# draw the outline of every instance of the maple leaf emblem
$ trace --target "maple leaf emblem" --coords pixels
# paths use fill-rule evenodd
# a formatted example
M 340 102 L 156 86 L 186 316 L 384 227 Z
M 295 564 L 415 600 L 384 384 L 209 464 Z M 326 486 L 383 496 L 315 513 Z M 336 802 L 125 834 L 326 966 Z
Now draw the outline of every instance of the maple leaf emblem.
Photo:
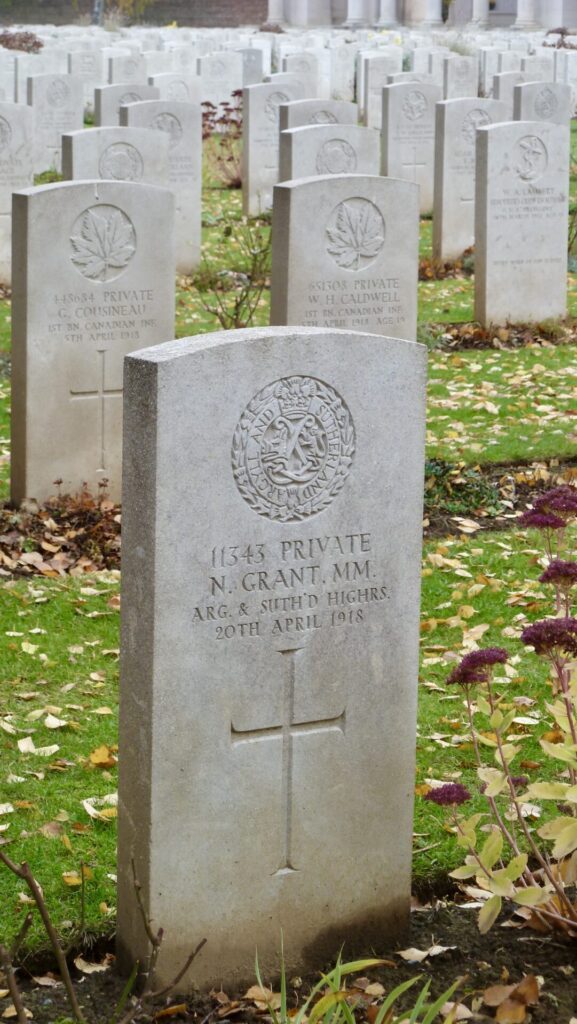
M 384 246 L 385 225 L 383 218 L 377 207 L 367 199 L 355 198 L 341 203 L 333 213 L 326 230 L 329 241 L 326 249 L 339 266 L 349 270 L 357 271 L 374 261 Z
M 70 240 L 73 250 L 72 261 L 79 271 L 87 278 L 104 282 L 112 280 L 128 265 L 136 249 L 136 239 L 133 225 L 127 216 L 119 210 L 111 207 L 95 207 L 84 212 L 77 223 L 80 233 L 72 235 Z

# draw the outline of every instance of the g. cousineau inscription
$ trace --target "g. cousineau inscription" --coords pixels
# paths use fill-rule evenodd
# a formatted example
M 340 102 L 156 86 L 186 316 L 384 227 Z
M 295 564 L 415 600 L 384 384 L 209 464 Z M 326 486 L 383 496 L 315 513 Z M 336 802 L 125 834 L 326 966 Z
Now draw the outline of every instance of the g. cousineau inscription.
M 158 984 L 174 976 L 177 961 L 196 933 L 212 936 L 186 982 L 204 987 L 252 977 L 255 944 L 263 971 L 275 966 L 279 926 L 285 933 L 285 964 L 292 972 L 315 966 L 338 952 L 333 943 L 372 943 L 400 930 L 408 920 L 417 660 L 424 431 L 424 349 L 413 342 L 341 331 L 288 327 L 225 332 L 180 340 L 129 356 L 125 361 L 125 456 L 123 476 L 123 624 L 121 670 L 121 737 L 123 761 L 119 787 L 119 960 L 128 970 L 148 944 L 133 900 L 132 859 L 143 882 L 142 898 L 148 916 L 169 922 L 156 970 Z M 352 787 L 356 795 L 343 820 L 343 801 Z M 339 878 L 351 880 L 344 903 Z

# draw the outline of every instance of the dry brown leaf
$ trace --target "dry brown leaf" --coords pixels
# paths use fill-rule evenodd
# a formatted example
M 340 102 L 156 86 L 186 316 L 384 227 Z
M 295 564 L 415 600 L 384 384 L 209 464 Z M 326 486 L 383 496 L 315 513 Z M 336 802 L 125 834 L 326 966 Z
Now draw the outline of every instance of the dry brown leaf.
M 91 963 L 86 961 L 83 957 L 79 956 L 74 959 L 74 964 L 78 970 L 85 974 L 91 974 L 105 971 L 109 969 L 114 961 L 114 957 L 110 954 L 106 954 L 102 962 L 98 963 Z
M 177 1015 L 186 1013 L 187 1007 L 185 1003 L 180 1003 L 167 1007 L 156 1013 L 154 1019 L 157 1020 Z
M 260 1009 L 266 1009 L 271 1006 L 274 1009 L 279 1009 L 281 1005 L 281 998 L 280 993 L 276 993 L 265 987 L 261 987 L 256 985 L 249 988 L 245 994 L 244 998 L 253 1002 Z
M 108 745 L 104 744 L 90 752 L 89 761 L 94 765 L 101 768 L 107 768 L 112 767 L 117 764 L 117 759 L 112 752 L 112 750 Z
M 17 1011 L 13 1004 L 11 1004 L 6 1008 L 2 1014 L 2 1019 L 16 1019 L 18 1015 Z M 33 1016 L 32 1012 L 28 1008 L 24 1008 L 24 1015 L 30 1020 Z
M 527 1011 L 526 1004 L 513 998 L 508 998 L 497 1008 L 495 1020 L 502 1024 L 523 1024 L 526 1018 Z

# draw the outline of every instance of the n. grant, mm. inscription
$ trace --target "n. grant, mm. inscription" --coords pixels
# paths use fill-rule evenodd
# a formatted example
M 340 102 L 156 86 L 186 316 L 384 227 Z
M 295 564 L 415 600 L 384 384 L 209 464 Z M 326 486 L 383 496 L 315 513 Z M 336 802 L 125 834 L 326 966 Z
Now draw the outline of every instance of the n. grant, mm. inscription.
M 210 553 L 210 562 L 205 564 L 206 592 L 196 596 L 191 619 L 193 627 L 206 629 L 215 641 L 261 637 L 280 638 L 290 634 L 306 634 L 320 629 L 363 626 L 369 621 L 372 608 L 380 605 L 390 597 L 386 582 L 377 571 L 378 558 L 370 531 L 337 535 L 316 535 L 269 542 L 227 544 L 214 547 Z
M 75 222 L 70 240 L 72 248 L 71 262 L 84 277 L 97 281 L 106 282 L 114 280 L 122 274 L 132 259 L 136 250 L 136 237 L 134 227 L 130 219 L 119 209 L 102 203 L 84 211 Z
M 232 465 L 236 483 L 241 495 L 258 514 L 282 522 L 296 522 L 315 514 L 330 504 L 341 489 L 349 473 L 355 449 L 355 430 L 350 413 L 341 397 L 327 383 L 305 376 L 293 376 L 273 382 L 254 396 L 241 418 L 234 435 L 232 447 Z

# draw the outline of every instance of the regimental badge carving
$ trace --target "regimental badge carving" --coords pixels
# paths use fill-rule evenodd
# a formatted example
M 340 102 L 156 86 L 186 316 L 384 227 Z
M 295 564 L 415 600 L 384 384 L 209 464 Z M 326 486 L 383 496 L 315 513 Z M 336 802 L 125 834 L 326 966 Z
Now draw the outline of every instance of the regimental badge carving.
M 513 163 L 515 172 L 522 181 L 535 181 L 545 173 L 548 162 L 548 153 L 545 145 L 539 137 L 532 135 L 522 137 L 516 144 Z
M 279 522 L 297 522 L 314 515 L 330 505 L 343 486 L 349 474 L 355 451 L 355 431 L 351 415 L 344 401 L 334 388 L 316 378 L 295 375 L 274 381 L 256 394 L 243 413 L 234 434 L 231 453 L 233 474 L 240 494 L 256 513 Z
M 406 118 L 411 121 L 415 121 L 423 117 L 426 112 L 428 107 L 427 100 L 424 94 L 417 90 L 412 90 L 408 95 L 405 100 L 402 107 L 403 112 Z
M 0 151 L 2 151 L 8 147 L 12 139 L 12 128 L 9 122 L 4 117 L 0 117 Z
M 64 106 L 68 99 L 70 90 L 68 85 L 63 79 L 59 78 L 51 82 L 46 91 L 46 100 L 49 105 L 58 108 Z
M 553 91 L 549 87 L 545 87 L 537 94 L 534 105 L 536 114 L 544 120 L 550 119 L 555 114 L 558 109 L 559 104 L 556 96 Z
M 337 117 L 331 112 L 327 110 L 319 110 L 312 115 L 310 119 L 310 124 L 322 124 L 337 123 Z
M 174 80 L 167 86 L 167 95 L 169 99 L 177 101 L 189 101 L 189 90 L 187 84 L 181 80 Z
M 264 108 L 265 117 L 272 123 L 278 125 L 279 119 L 279 112 L 278 108 L 282 104 L 289 102 L 289 96 L 281 92 L 274 92 L 269 96 Z
M 76 219 L 70 239 L 72 250 L 71 261 L 79 272 L 85 277 L 93 281 L 108 282 L 118 278 L 125 270 L 136 252 L 136 235 L 132 222 L 124 212 L 112 205 L 102 204 L 87 209 Z
M 475 108 L 468 113 L 463 120 L 461 128 L 461 133 L 464 139 L 471 145 L 475 144 L 476 130 L 481 127 L 492 123 L 491 118 L 487 111 L 479 108 Z
M 99 172 L 102 179 L 129 181 L 139 181 L 143 178 L 144 166 L 142 156 L 134 146 L 128 143 L 119 142 L 111 144 L 103 151 L 99 163 Z
M 318 152 L 316 162 L 316 169 L 319 174 L 333 174 L 354 173 L 357 167 L 357 155 L 354 149 L 346 140 L 338 139 L 326 140 Z
M 151 129 L 163 131 L 169 135 L 169 145 L 171 149 L 177 146 L 181 139 L 183 134 L 183 129 L 181 123 L 176 116 L 168 112 L 163 112 L 154 117 L 150 124 Z
M 225 75 L 227 70 L 225 63 L 221 60 L 217 60 L 212 63 L 211 68 L 212 74 L 216 77 L 220 77 Z
M 334 209 L 327 224 L 326 232 L 327 238 L 327 251 L 339 267 L 352 271 L 360 271 L 373 263 L 383 248 L 385 239 L 385 221 L 379 209 L 369 200 L 359 197 L 354 197 L 342 202 Z
M 126 104 L 141 101 L 142 97 L 135 92 L 127 92 L 121 96 L 120 100 L 120 104 Z

